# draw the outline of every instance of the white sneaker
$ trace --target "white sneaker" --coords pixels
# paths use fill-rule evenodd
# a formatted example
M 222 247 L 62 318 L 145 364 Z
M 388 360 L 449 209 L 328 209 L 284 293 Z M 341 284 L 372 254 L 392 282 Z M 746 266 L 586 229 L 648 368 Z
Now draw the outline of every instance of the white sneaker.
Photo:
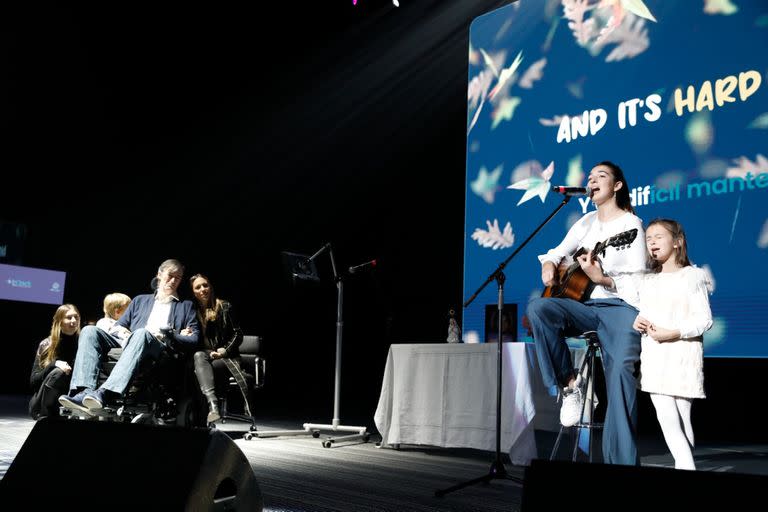
M 580 387 L 572 388 L 566 387 L 563 392 L 562 404 L 560 412 L 560 421 L 562 426 L 567 427 L 571 427 L 579 422 L 583 406 L 583 397 Z

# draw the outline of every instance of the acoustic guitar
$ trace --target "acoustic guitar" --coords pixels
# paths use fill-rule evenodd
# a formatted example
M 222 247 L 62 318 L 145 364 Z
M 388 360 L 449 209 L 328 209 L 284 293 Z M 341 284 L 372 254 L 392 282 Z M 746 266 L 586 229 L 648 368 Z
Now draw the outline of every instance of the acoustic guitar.
M 582 247 L 573 254 L 574 263 L 569 266 L 561 264 L 558 268 L 558 280 L 553 286 L 547 286 L 541 296 L 548 297 L 569 298 L 582 302 L 588 299 L 595 286 L 594 282 L 584 272 L 576 259 L 589 251 Z M 592 251 L 592 261 L 605 254 L 606 248 L 615 247 L 618 251 L 627 247 L 636 239 L 638 230 L 635 228 L 618 234 L 596 244 Z

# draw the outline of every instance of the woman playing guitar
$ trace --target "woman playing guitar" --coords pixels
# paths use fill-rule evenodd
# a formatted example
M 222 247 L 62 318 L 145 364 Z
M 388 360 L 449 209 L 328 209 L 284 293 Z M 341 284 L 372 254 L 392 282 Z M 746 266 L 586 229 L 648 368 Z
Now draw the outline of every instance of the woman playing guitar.
M 558 276 L 557 265 L 574 256 L 580 269 L 594 286 L 581 300 L 554 296 L 535 299 L 528 304 L 527 316 L 533 332 L 538 360 L 543 380 L 552 395 L 562 394 L 561 423 L 570 427 L 578 422 L 581 414 L 582 394 L 565 338 L 589 331 L 597 331 L 600 340 L 608 397 L 603 436 L 603 455 L 606 463 L 637 465 L 639 461 L 636 444 L 637 418 L 635 363 L 639 360 L 640 336 L 632 327 L 637 311 L 639 281 L 646 268 L 646 255 L 643 244 L 644 236 L 641 220 L 634 214 L 625 177 L 620 167 L 605 160 L 591 170 L 587 185 L 597 210 L 586 214 L 573 225 L 562 242 L 539 258 L 542 265 L 542 281 L 545 286 L 556 288 Z M 606 242 L 619 235 L 626 238 L 628 232 L 632 235 L 622 242 L 629 243 L 622 249 L 606 246 Z M 603 255 L 599 258 L 592 254 L 596 245 Z

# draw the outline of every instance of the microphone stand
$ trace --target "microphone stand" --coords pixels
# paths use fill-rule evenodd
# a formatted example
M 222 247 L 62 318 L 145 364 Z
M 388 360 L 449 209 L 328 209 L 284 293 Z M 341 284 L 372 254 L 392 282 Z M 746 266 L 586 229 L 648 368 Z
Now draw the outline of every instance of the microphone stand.
M 497 377 L 496 402 L 496 442 L 495 457 L 487 474 L 452 486 L 445 489 L 435 491 L 435 497 L 442 497 L 449 493 L 481 482 L 486 484 L 495 479 L 511 480 L 522 485 L 523 480 L 508 473 L 501 458 L 501 430 L 502 364 L 503 359 L 502 344 L 503 293 L 505 278 L 504 269 L 512 258 L 517 255 L 542 228 L 570 201 L 571 196 L 566 195 L 563 200 L 553 212 L 524 240 L 522 244 L 493 271 L 484 282 L 463 305 L 465 308 L 470 305 L 484 288 L 492 281 L 496 280 L 498 288 L 498 296 Z
M 323 447 L 330 448 L 336 441 L 348 441 L 361 439 L 366 443 L 371 438 L 365 426 L 349 426 L 341 425 L 339 409 L 340 398 L 343 319 L 343 276 L 338 273 L 331 244 L 327 243 L 314 254 L 305 260 L 304 266 L 308 267 L 310 263 L 324 252 L 328 251 L 331 262 L 334 280 L 337 288 L 336 352 L 335 357 L 334 405 L 333 418 L 331 424 L 304 423 L 302 430 L 273 430 L 254 432 L 253 435 L 257 437 L 271 437 L 309 434 L 318 439 L 320 430 L 331 430 L 335 432 L 352 432 L 353 434 L 335 437 L 328 436 L 322 443 Z

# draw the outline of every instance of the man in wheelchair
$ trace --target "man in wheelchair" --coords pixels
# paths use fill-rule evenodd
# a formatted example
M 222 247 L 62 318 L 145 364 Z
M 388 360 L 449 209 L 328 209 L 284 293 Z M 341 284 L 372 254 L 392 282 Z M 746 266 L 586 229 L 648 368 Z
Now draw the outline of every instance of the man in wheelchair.
M 69 408 L 70 415 L 86 419 L 99 417 L 119 421 L 185 426 L 205 426 L 205 415 L 202 403 L 197 395 L 192 364 L 192 352 L 174 343 L 167 346 L 156 359 L 146 357 L 141 360 L 129 384 L 122 395 L 113 397 L 99 410 Z M 99 386 L 103 385 L 110 376 L 122 355 L 122 348 L 111 348 L 102 362 L 97 382 Z
M 193 352 L 198 344 L 200 330 L 192 301 L 181 301 L 178 297 L 177 290 L 183 276 L 184 267 L 178 260 L 170 259 L 163 262 L 158 268 L 156 293 L 136 296 L 109 333 L 93 326 L 82 328 L 72 374 L 70 394 L 59 397 L 60 404 L 65 408 L 81 416 L 98 416 L 109 415 L 120 406 L 126 406 L 135 397 L 125 395 L 142 364 L 153 367 L 150 374 L 157 372 L 173 359 L 186 359 L 178 356 L 186 351 Z M 108 360 L 110 350 L 119 348 L 123 349 L 105 381 L 99 385 L 99 376 L 104 362 Z M 152 382 L 152 386 L 162 386 L 163 379 L 149 378 L 147 382 Z

